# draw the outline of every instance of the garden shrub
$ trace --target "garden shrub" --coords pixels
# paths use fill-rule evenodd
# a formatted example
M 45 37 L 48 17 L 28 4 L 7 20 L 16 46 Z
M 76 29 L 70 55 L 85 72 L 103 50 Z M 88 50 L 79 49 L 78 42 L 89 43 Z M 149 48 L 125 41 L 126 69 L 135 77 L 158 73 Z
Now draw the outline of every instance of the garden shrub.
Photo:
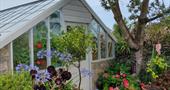
M 100 90 L 114 90 L 115 88 L 119 88 L 121 90 L 138 90 L 140 89 L 139 85 L 137 81 L 138 80 L 137 78 L 132 76 L 129 71 L 130 71 L 130 67 L 128 67 L 124 64 L 123 64 L 118 63 L 114 64 L 109 67 L 105 70 L 105 72 L 100 74 L 98 79 L 96 83 L 96 87 Z
M 32 81 L 30 76 L 28 72 L 17 73 L 15 72 L 12 76 L 11 72 L 9 75 L 9 73 L 3 74 L 0 75 L 0 90 L 32 90 Z

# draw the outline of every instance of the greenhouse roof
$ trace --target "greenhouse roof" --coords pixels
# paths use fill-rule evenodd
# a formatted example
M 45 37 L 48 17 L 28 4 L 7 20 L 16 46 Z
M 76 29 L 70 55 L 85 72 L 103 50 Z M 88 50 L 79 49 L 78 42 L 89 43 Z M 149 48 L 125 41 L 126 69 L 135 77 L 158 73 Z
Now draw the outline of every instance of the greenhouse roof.
M 6 45 L 21 35 L 26 32 L 33 27 L 38 23 L 46 18 L 54 12 L 72 0 L 39 0 L 34 2 L 22 5 L 15 7 L 0 11 L 0 48 L 4 47 Z M 108 30 L 108 35 L 109 33 L 112 38 L 112 36 L 109 31 L 109 28 L 107 28 L 97 15 L 94 12 L 84 0 L 81 0 L 84 4 L 89 10 L 97 21 L 102 25 L 104 29 Z M 115 38 L 114 39 L 115 41 Z

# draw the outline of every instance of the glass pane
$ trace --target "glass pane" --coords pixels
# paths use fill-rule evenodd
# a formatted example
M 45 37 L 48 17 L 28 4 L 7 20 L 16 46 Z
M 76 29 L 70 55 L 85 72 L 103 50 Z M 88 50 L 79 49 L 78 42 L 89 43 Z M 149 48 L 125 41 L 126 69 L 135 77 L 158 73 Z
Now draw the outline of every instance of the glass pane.
M 89 26 L 90 32 L 91 33 L 93 34 L 93 42 L 94 44 L 92 48 L 92 58 L 93 60 L 97 60 L 98 58 L 98 48 L 97 50 L 98 46 L 98 39 L 99 29 L 97 27 L 97 23 L 93 20 L 90 24 Z
M 29 44 L 28 33 L 26 33 L 22 35 L 13 41 L 13 50 L 14 54 L 13 52 L 14 63 L 14 67 L 15 67 L 19 64 L 25 64 L 29 65 L 30 64 L 29 49 Z
M 108 53 L 109 55 L 107 56 L 112 57 L 113 55 L 113 46 L 112 41 L 109 37 L 108 46 Z
M 51 15 L 50 18 L 50 22 L 51 36 L 54 37 L 62 34 L 60 20 L 60 12 L 57 11 Z M 57 55 L 56 54 L 58 53 L 54 53 L 58 51 L 56 50 L 54 50 L 52 46 L 51 49 L 52 47 L 52 52 L 53 54 L 51 60 L 51 64 L 56 67 L 60 67 L 62 64 L 61 60 L 58 59 L 60 58 L 56 57 Z M 53 46 L 55 45 L 50 45 Z
M 34 52 L 35 56 L 34 54 L 35 58 L 34 56 L 35 61 L 35 65 L 39 67 L 41 69 L 45 69 L 47 65 L 47 63 L 46 59 L 47 53 L 46 48 L 47 50 L 46 46 L 47 40 L 47 28 L 44 21 L 41 22 L 35 26 L 34 33 L 34 47 L 35 45 L 34 50 Z
M 101 51 L 101 58 L 106 58 L 106 35 L 103 29 L 101 27 L 100 37 Z
M 53 13 L 50 17 L 50 28 L 52 33 L 50 34 L 55 35 L 60 35 L 61 34 L 61 30 L 60 19 L 60 13 L 58 12 Z

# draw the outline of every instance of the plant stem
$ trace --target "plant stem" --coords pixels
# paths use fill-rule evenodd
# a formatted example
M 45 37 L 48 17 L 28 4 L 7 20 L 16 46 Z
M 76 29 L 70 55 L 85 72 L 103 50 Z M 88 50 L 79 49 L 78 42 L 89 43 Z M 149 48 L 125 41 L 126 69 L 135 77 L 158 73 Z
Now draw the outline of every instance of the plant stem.
M 80 90 L 81 82 L 81 78 L 82 80 L 81 75 L 80 64 L 80 60 L 78 60 L 78 67 L 79 77 L 79 81 L 78 90 Z

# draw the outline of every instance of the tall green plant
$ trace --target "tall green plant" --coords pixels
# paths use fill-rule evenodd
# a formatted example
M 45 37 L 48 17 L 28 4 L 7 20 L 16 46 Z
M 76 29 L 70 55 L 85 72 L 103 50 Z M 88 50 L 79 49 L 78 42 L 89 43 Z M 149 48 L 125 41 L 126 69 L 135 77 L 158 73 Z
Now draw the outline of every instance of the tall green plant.
M 54 37 L 53 36 L 52 43 L 53 47 L 59 51 L 65 53 L 69 53 L 71 54 L 73 59 L 70 63 L 71 64 L 73 64 L 77 69 L 78 67 L 79 77 L 79 87 L 78 85 L 79 90 L 80 90 L 81 80 L 81 73 L 80 69 L 81 65 L 80 66 L 80 61 L 84 59 L 85 55 L 88 51 L 87 49 L 92 46 L 92 35 L 88 33 L 85 33 L 88 31 L 82 26 L 74 26 L 76 27 L 71 27 L 68 32 L 67 32 L 60 36 Z M 78 62 L 78 64 L 73 63 L 75 62 Z M 68 66 L 68 63 L 67 64 Z

